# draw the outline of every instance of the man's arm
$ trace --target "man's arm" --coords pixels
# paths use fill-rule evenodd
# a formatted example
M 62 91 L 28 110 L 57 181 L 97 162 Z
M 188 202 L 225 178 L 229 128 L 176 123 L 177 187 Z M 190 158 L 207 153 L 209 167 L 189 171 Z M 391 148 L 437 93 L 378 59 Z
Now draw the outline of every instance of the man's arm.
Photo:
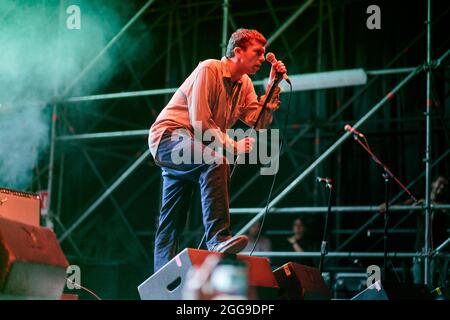
M 241 113 L 240 119 L 244 122 L 249 126 L 252 127 L 255 123 L 260 113 L 265 100 L 270 88 L 269 85 L 266 91 L 266 94 L 262 96 L 258 99 L 257 95 L 251 82 L 249 82 L 249 88 L 247 88 L 247 93 L 245 101 L 245 105 Z M 258 123 L 256 129 L 267 128 L 271 124 L 272 120 L 272 113 L 280 107 L 280 102 L 279 98 L 280 88 L 276 87 L 272 96 L 271 100 L 267 103 L 266 108 Z
M 272 64 L 270 73 L 268 86 L 267 86 L 265 95 L 257 99 L 255 91 L 252 82 L 248 81 L 247 85 L 250 86 L 246 89 L 248 93 L 246 107 L 241 114 L 241 120 L 250 126 L 254 125 L 257 119 L 272 85 L 276 79 L 277 73 L 282 74 L 288 72 L 284 64 L 281 60 L 279 60 Z M 278 109 L 280 105 L 279 95 L 281 89 L 277 86 L 274 90 L 271 100 L 267 102 L 266 108 L 259 121 L 255 129 L 267 128 L 272 121 L 272 112 Z
M 295 237 L 296 236 L 293 236 L 288 238 L 288 242 L 293 246 L 291 247 L 295 250 L 293 251 L 300 252 L 304 252 L 303 248 L 300 245 L 297 241 Z

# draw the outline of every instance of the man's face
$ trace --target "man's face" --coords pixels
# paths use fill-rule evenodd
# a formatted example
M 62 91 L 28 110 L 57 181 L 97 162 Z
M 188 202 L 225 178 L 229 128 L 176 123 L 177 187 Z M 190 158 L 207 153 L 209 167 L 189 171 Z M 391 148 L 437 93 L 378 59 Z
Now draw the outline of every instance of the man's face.
M 265 47 L 260 43 L 255 41 L 251 41 L 248 45 L 246 49 L 240 49 L 240 58 L 241 66 L 243 70 L 246 74 L 255 74 L 260 68 L 262 63 L 265 59 L 264 55 L 265 53 Z

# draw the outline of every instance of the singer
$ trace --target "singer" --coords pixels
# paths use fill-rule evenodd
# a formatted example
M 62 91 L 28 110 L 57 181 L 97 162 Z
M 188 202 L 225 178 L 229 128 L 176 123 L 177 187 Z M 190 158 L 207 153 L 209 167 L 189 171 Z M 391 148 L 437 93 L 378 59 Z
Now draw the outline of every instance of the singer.
M 158 226 L 155 239 L 154 258 L 154 273 L 178 253 L 178 241 L 184 228 L 193 190 L 194 184 L 199 182 L 201 198 L 203 219 L 208 250 L 232 253 L 237 253 L 244 249 L 248 241 L 246 236 L 232 237 L 230 229 L 229 200 L 228 196 L 229 166 L 225 160 L 221 164 L 213 163 L 189 163 L 175 164 L 171 158 L 172 152 L 180 148 L 185 148 L 187 143 L 193 154 L 204 151 L 207 146 L 203 143 L 194 143 L 194 128 L 200 124 L 202 131 L 208 130 L 217 141 L 239 154 L 251 152 L 254 139 L 247 137 L 236 142 L 226 135 L 226 130 L 232 127 L 239 118 L 250 127 L 255 123 L 264 102 L 265 96 L 258 98 L 249 75 L 255 74 L 260 68 L 265 59 L 265 46 L 267 41 L 262 34 L 255 30 L 239 29 L 230 36 L 225 56 L 220 60 L 209 59 L 201 62 L 178 89 L 151 127 L 149 133 L 149 147 L 156 164 L 161 167 L 163 180 L 162 201 Z M 266 128 L 272 121 L 272 113 L 280 107 L 279 92 L 281 91 L 277 88 L 258 124 L 257 129 Z M 286 73 L 286 69 L 283 63 L 272 59 L 272 65 L 267 91 L 278 77 Z M 185 133 L 181 140 L 174 134 L 184 129 Z

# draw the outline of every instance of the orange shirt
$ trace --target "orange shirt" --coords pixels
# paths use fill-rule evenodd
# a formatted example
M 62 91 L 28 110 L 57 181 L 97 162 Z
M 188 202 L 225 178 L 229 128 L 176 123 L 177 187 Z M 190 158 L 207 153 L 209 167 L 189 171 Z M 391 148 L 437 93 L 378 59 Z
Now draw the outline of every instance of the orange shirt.
M 194 127 L 201 127 L 202 132 L 210 129 L 217 140 L 228 147 L 234 148 L 235 141 L 226 134 L 226 129 L 231 128 L 239 118 L 249 126 L 254 125 L 264 102 L 264 96 L 258 99 L 251 80 L 248 75 L 243 75 L 233 86 L 226 56 L 219 60 L 212 59 L 201 62 L 174 94 L 168 104 L 161 112 L 151 127 L 149 134 L 149 147 L 154 158 L 164 131 L 185 128 L 194 139 Z M 273 98 L 267 105 L 266 110 L 259 121 L 257 129 L 268 127 L 272 121 L 272 110 L 278 109 L 278 105 Z

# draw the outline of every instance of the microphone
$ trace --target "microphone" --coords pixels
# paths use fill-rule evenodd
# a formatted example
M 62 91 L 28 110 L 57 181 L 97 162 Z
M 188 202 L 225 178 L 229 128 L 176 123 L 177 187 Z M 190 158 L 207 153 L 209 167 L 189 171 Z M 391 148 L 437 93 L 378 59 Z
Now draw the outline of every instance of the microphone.
M 364 138 L 364 135 L 352 127 L 351 125 L 347 124 L 346 124 L 344 128 L 344 130 L 356 135 L 362 138 Z
M 273 65 L 277 62 L 277 60 L 274 53 L 270 52 L 266 54 L 266 60 Z M 281 77 L 285 80 L 290 84 L 291 84 L 291 82 L 289 78 L 286 73 L 283 73 L 277 72 L 277 75 Z
M 319 183 L 323 182 L 327 184 L 331 184 L 333 183 L 333 179 L 327 177 L 323 178 L 318 176 L 316 179 L 318 183 Z

